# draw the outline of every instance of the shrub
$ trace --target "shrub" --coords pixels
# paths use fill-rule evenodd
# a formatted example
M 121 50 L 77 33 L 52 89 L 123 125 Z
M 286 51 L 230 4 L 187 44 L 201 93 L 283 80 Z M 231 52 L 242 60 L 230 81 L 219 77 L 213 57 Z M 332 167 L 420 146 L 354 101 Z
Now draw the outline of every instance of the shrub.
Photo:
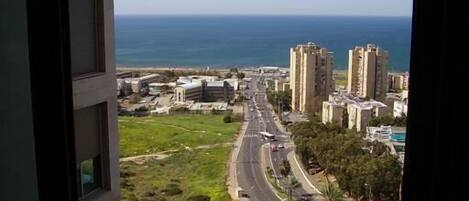
M 169 196 L 172 196 L 180 194 L 183 192 L 179 187 L 178 184 L 168 184 L 166 187 L 166 189 L 163 189 L 162 192 Z
M 192 196 L 187 199 L 187 201 L 209 201 L 212 199 L 209 196 L 205 195 L 195 195 L 197 196 Z
M 146 107 L 144 106 L 143 106 L 141 107 L 140 107 L 136 109 L 135 110 L 135 111 L 140 112 L 145 112 L 150 110 Z
M 233 119 L 232 119 L 231 115 L 226 115 L 225 117 L 224 115 L 223 122 L 226 123 L 232 123 Z

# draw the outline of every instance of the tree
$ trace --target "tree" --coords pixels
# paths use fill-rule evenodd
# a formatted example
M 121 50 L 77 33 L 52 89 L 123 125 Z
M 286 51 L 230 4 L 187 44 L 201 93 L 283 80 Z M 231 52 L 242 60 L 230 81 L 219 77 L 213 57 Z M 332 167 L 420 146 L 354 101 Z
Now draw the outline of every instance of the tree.
M 292 199 L 292 194 L 293 190 L 301 186 L 301 184 L 295 177 L 290 175 L 286 179 L 284 186 L 288 193 L 289 201 L 293 200 Z
M 321 190 L 322 194 L 321 195 L 325 201 L 344 201 L 344 196 L 343 194 L 338 187 L 329 182 L 328 178 L 327 181 L 327 183 L 325 187 Z
M 214 108 L 212 108 L 211 113 L 211 114 L 215 115 L 219 112 Z
M 227 79 L 232 77 L 233 76 L 231 72 L 230 72 L 226 74 L 225 75 L 226 80 Z
M 289 161 L 284 159 L 284 161 L 283 159 L 280 165 L 280 171 L 281 175 L 285 178 L 291 173 L 291 167 Z
M 233 121 L 231 115 L 225 115 L 223 119 L 223 122 L 226 123 L 231 123 Z
M 242 79 L 245 78 L 245 74 L 243 72 L 239 72 L 238 74 L 237 72 L 237 77 L 238 79 Z

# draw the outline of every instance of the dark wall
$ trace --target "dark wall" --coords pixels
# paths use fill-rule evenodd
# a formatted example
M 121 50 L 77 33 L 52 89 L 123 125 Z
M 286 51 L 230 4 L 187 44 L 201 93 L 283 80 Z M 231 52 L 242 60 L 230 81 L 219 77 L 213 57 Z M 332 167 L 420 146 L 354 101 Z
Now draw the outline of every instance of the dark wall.
M 424 0 L 414 0 L 414 10 L 411 57 L 409 101 L 405 167 L 403 189 L 403 200 L 407 201 L 414 200 L 466 200 L 467 185 L 468 155 L 467 125 L 468 103 L 467 99 L 468 59 L 467 55 L 469 18 L 466 1 Z
M 2 1 L 0 3 L 0 201 L 31 201 L 38 200 L 34 145 L 33 125 L 31 99 L 30 76 L 29 66 L 26 0 Z

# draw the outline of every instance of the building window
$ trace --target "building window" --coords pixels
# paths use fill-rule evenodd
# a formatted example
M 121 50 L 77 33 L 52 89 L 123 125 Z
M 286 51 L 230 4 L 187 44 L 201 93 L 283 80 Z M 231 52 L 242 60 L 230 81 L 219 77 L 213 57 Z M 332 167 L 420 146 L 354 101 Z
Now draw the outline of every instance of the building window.
M 103 152 L 106 148 L 104 142 L 107 125 L 106 124 L 107 116 L 106 109 L 107 105 L 103 103 L 101 104 L 95 105 L 76 110 L 74 113 L 74 125 L 75 145 L 77 165 L 78 189 L 77 189 L 80 199 L 84 199 L 94 193 L 105 189 L 105 179 L 108 178 L 104 176 L 110 171 L 102 167 L 107 167 L 109 166 L 103 163 Z
M 69 0 L 70 24 L 70 38 L 71 52 L 71 67 L 73 78 L 79 78 L 86 77 L 91 74 L 95 74 L 101 72 L 105 72 L 105 68 L 103 58 L 104 43 L 103 30 L 104 28 L 102 6 L 102 0 Z
M 101 164 L 100 156 L 94 157 L 96 158 L 86 160 L 80 163 L 79 171 L 80 187 L 79 185 L 80 191 L 80 197 L 84 198 L 87 194 L 88 195 L 94 191 L 100 189 L 101 177 L 100 162 Z

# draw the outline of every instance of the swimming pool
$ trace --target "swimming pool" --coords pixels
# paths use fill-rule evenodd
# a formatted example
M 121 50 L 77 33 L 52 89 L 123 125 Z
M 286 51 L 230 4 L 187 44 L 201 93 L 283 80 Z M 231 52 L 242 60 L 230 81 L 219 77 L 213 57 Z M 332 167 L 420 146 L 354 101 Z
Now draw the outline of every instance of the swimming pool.
M 390 139 L 391 137 L 391 141 L 398 142 L 405 142 L 405 139 L 406 133 L 393 133 L 392 135 L 391 133 Z

